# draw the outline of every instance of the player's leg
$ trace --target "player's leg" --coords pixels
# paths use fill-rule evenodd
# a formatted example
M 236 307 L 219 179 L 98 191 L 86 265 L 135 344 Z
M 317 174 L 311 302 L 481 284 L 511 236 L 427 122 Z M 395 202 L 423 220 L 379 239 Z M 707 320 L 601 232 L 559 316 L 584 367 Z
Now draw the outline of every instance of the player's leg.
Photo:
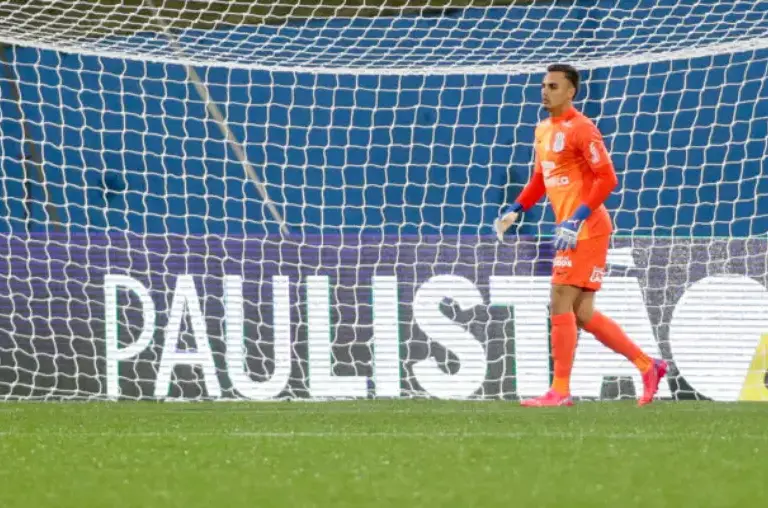
M 600 238 L 581 240 L 575 249 L 557 252 L 553 264 L 552 290 L 550 303 L 551 335 L 551 343 L 554 360 L 554 373 L 551 391 L 558 396 L 570 398 L 570 382 L 574 359 L 578 332 L 575 310 L 575 305 L 585 291 L 599 286 L 600 280 L 594 280 L 594 271 L 596 266 L 605 266 L 605 254 L 601 254 L 601 249 L 607 253 L 607 242 Z
M 652 366 L 653 360 L 640 349 L 625 333 L 617 323 L 610 318 L 602 314 L 594 308 L 594 300 L 595 292 L 589 291 L 584 291 L 575 302 L 574 309 L 578 326 L 591 333 L 603 344 L 615 352 L 622 355 L 635 365 L 643 373 L 647 372 Z
M 641 372 L 644 384 L 644 392 L 639 401 L 640 405 L 650 403 L 658 390 L 659 384 L 665 375 L 667 370 L 666 362 L 649 357 L 631 340 L 617 323 L 594 308 L 595 291 L 583 291 L 577 299 L 574 305 L 574 310 L 578 326 L 592 334 L 603 344 L 615 352 L 621 354 L 636 366 Z
M 554 359 L 554 374 L 551 389 L 545 394 L 536 398 L 524 400 L 521 405 L 529 407 L 564 406 L 572 405 L 570 394 L 570 380 L 577 338 L 576 320 L 573 310 L 574 303 L 581 292 L 581 288 L 569 285 L 553 283 L 550 303 L 551 325 L 551 346 Z
M 579 299 L 583 291 L 581 287 L 563 284 L 553 284 L 552 289 L 550 306 L 551 332 L 551 343 L 554 362 L 554 373 L 552 385 L 552 390 L 563 396 L 570 395 L 570 382 L 574 359 L 578 333 L 576 316 L 574 312 L 575 304 Z

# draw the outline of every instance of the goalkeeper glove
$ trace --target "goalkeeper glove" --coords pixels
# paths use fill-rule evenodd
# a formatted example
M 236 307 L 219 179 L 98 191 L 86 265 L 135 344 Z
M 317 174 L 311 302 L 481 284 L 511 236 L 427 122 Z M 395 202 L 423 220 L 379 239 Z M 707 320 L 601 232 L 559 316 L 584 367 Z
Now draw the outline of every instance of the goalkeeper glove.
M 518 213 L 518 214 L 522 211 L 523 207 L 520 203 L 516 202 L 511 205 L 509 205 L 501 209 L 499 215 L 500 218 L 503 218 L 511 213 Z
M 504 234 L 517 220 L 520 213 L 524 207 L 519 203 L 516 202 L 511 205 L 506 206 L 500 210 L 499 217 L 494 222 L 494 227 L 499 241 L 503 241 Z
M 591 213 L 590 208 L 586 205 L 581 205 L 570 218 L 557 225 L 554 244 L 556 250 L 567 250 L 575 248 L 578 240 L 578 236 L 584 221 L 588 218 Z

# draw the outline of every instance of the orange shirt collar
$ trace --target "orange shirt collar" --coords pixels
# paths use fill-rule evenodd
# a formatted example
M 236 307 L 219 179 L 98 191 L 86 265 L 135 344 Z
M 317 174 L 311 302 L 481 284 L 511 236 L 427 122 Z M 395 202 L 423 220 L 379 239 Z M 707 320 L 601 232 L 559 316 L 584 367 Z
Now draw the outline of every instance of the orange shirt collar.
M 576 116 L 577 112 L 576 107 L 572 106 L 561 115 L 556 117 L 551 117 L 551 121 L 554 123 L 558 123 L 563 121 L 567 121 L 572 119 Z

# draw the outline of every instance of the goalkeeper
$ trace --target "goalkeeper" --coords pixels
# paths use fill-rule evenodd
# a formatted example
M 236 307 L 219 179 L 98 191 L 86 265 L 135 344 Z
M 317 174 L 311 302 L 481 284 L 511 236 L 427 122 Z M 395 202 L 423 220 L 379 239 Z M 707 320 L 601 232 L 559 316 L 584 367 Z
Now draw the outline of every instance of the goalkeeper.
M 652 401 L 668 369 L 665 361 L 648 357 L 613 320 L 594 309 L 595 292 L 600 289 L 604 274 L 612 226 L 610 217 L 603 203 L 618 183 L 611 160 L 599 131 L 592 121 L 575 109 L 572 103 L 578 92 L 580 79 L 578 71 L 572 65 L 550 65 L 543 81 L 542 96 L 543 107 L 549 111 L 549 118 L 539 123 L 535 132 L 535 158 L 533 175 L 515 202 L 503 210 L 494 225 L 499 240 L 517 220 L 520 213 L 532 207 L 546 193 L 556 216 L 556 227 L 551 299 L 551 337 L 554 360 L 554 375 L 551 389 L 543 396 L 522 401 L 523 406 L 571 406 L 570 381 L 577 338 L 577 327 L 592 333 L 600 342 L 628 359 L 641 371 L 645 391 L 637 403 L 642 406 Z

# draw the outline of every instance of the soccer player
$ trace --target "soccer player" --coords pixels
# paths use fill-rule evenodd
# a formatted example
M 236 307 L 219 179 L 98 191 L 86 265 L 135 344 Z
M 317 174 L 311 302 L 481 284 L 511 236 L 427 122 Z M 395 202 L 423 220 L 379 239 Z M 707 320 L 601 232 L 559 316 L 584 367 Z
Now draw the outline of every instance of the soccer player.
M 668 368 L 665 361 L 649 357 L 629 338 L 617 323 L 594 309 L 595 292 L 600 289 L 604 274 L 612 226 L 610 217 L 603 203 L 618 183 L 614 168 L 600 133 L 592 121 L 574 108 L 573 101 L 578 92 L 580 79 L 578 71 L 570 65 L 557 64 L 549 66 L 543 81 L 542 96 L 543 107 L 549 112 L 549 117 L 538 124 L 535 133 L 535 157 L 533 175 L 513 205 L 504 208 L 494 225 L 500 241 L 505 232 L 516 222 L 520 214 L 533 206 L 546 193 L 554 211 L 557 221 L 551 295 L 551 337 L 554 360 L 554 377 L 550 390 L 542 396 L 522 401 L 522 406 L 571 406 L 570 381 L 577 339 L 577 327 L 592 333 L 598 340 L 633 363 L 641 372 L 645 391 L 637 403 L 642 406 L 651 403 Z

